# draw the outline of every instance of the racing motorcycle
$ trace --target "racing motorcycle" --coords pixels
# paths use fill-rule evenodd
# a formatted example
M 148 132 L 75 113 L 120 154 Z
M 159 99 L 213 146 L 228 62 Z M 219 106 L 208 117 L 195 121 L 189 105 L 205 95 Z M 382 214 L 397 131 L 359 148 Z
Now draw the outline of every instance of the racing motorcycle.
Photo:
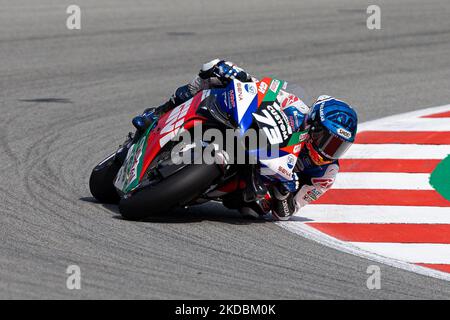
M 163 115 L 152 123 L 144 132 L 129 134 L 126 141 L 114 152 L 96 166 L 91 173 L 89 184 L 92 195 L 101 203 L 114 203 L 119 205 L 119 211 L 125 219 L 139 220 L 151 215 L 161 214 L 178 207 L 184 207 L 204 203 L 208 201 L 220 201 L 224 203 L 235 195 L 243 195 L 244 200 L 259 207 L 258 214 L 266 214 L 270 212 L 270 184 L 290 179 L 298 156 L 306 140 L 307 132 L 293 132 L 288 119 L 277 102 L 276 98 L 280 90 L 292 92 L 287 82 L 272 78 L 266 78 L 255 82 L 242 82 L 234 79 L 225 87 L 200 91 L 194 97 Z M 199 128 L 204 132 L 212 128 L 221 132 L 228 130 L 238 130 L 241 145 L 245 145 L 245 134 L 251 129 L 258 130 L 267 146 L 265 152 L 260 148 L 246 150 L 248 155 L 253 155 L 256 160 L 251 164 L 239 164 L 232 152 L 223 150 L 223 146 L 201 136 L 195 141 L 180 143 L 179 138 L 181 133 L 191 132 Z M 199 156 L 194 150 L 204 150 L 209 147 L 215 160 L 213 163 L 202 161 L 195 161 Z M 194 161 L 174 162 L 174 154 L 188 155 Z M 264 170 L 264 176 L 269 180 L 261 181 L 260 170 Z

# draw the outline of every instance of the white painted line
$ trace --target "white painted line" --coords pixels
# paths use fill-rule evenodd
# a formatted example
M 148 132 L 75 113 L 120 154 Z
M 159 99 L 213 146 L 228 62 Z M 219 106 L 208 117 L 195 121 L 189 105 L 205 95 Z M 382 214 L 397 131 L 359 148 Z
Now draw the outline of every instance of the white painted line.
M 345 159 L 415 159 L 444 159 L 450 152 L 450 145 L 425 145 L 403 144 L 354 144 L 343 157 Z
M 393 122 L 378 123 L 377 125 L 373 125 L 371 130 L 382 131 L 450 131 L 450 118 L 420 118 L 412 119 L 408 118 L 399 119 Z
M 298 215 L 292 217 L 290 221 L 294 223 L 299 223 L 299 221 L 308 222 L 347 223 L 390 223 L 425 224 L 450 224 L 450 208 L 446 207 L 425 207 L 403 206 L 374 206 L 352 205 L 309 205 L 301 209 Z
M 435 270 L 413 264 L 414 263 L 450 263 L 450 245 L 433 244 L 383 244 L 353 243 L 339 240 L 324 233 L 304 223 L 309 221 L 361 223 L 427 223 L 440 224 L 449 222 L 449 208 L 393 206 L 355 206 L 333 205 L 311 205 L 302 209 L 299 216 L 295 216 L 289 221 L 275 222 L 282 228 L 301 236 L 337 250 L 408 271 L 440 279 L 450 281 L 450 273 Z M 437 130 L 446 131 L 450 130 L 450 121 L 436 118 L 417 118 L 427 115 L 450 111 L 450 104 L 391 116 L 363 123 L 358 126 L 358 131 L 375 130 L 403 130 L 435 131 Z M 399 145 L 388 144 L 384 145 L 353 145 L 345 157 L 349 159 L 444 159 L 450 152 L 450 146 Z M 414 128 L 405 124 L 408 120 L 416 123 Z M 391 126 L 393 122 L 399 124 L 402 128 Z M 416 128 L 418 123 L 421 123 L 420 128 Z M 434 128 L 427 128 L 433 123 Z
M 414 190 L 433 190 L 432 186 L 429 183 L 429 174 L 417 173 L 389 173 L 367 172 L 342 172 L 337 175 L 333 188 L 336 189 L 381 189 Z
M 431 244 L 427 243 L 423 244 L 410 243 L 382 243 L 360 242 L 350 242 L 356 247 L 376 253 L 386 257 L 406 261 L 412 263 L 448 264 L 450 264 L 450 244 Z
M 448 111 L 450 111 L 450 104 L 441 106 L 422 109 L 406 113 L 398 114 L 374 120 L 368 121 L 358 125 L 358 131 L 373 130 L 377 130 L 378 126 L 386 123 L 393 122 L 401 120 L 419 118 L 419 117 Z M 448 127 L 445 131 L 449 130 Z M 425 118 L 420 118 L 423 119 Z
M 412 272 L 448 281 L 450 281 L 450 273 L 448 273 L 420 266 L 403 261 L 390 257 L 385 257 L 379 254 L 358 247 L 349 242 L 339 240 L 319 231 L 316 229 L 303 223 L 285 221 L 276 222 L 277 225 L 291 232 L 310 240 L 315 241 L 321 244 L 349 254 L 350 254 L 373 261 Z

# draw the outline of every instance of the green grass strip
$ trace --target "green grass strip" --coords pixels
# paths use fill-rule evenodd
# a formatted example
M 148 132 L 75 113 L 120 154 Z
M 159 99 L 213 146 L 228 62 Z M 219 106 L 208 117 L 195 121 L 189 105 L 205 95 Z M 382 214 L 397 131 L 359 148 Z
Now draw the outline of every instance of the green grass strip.
M 449 155 L 437 165 L 433 172 L 431 173 L 429 181 L 432 187 L 447 200 L 450 200 L 450 155 Z

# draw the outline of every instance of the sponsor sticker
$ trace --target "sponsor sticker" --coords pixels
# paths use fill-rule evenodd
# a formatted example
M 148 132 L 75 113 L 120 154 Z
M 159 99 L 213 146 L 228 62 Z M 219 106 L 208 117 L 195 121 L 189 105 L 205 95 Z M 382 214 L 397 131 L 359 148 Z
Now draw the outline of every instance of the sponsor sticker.
M 230 90 L 229 92 L 229 96 L 230 108 L 235 108 L 236 104 L 234 90 Z
M 114 185 L 119 189 L 126 193 L 128 190 L 138 177 L 138 167 L 141 158 L 143 154 L 144 147 L 146 140 L 146 136 L 143 136 L 137 144 L 133 145 L 128 152 L 127 157 L 124 164 L 119 171 L 116 178 Z
M 302 142 L 308 139 L 309 135 L 308 132 L 304 132 L 300 134 L 299 137 L 299 142 Z
M 332 185 L 334 181 L 334 179 L 328 178 L 312 178 L 311 181 L 314 185 L 318 185 L 323 188 L 326 189 L 330 188 Z
M 143 138 L 142 141 L 138 146 L 134 156 L 134 159 L 132 163 L 132 166 L 129 172 L 128 179 L 126 182 L 127 185 L 131 184 L 137 177 L 138 165 L 139 165 L 140 159 L 143 153 L 143 146 L 145 141 Z
M 280 84 L 280 81 L 276 79 L 274 79 L 271 84 L 270 86 L 270 90 L 273 92 L 276 92 Z
M 309 202 L 312 201 L 316 200 L 320 197 L 321 193 L 321 192 L 316 189 L 312 189 L 307 192 L 303 198 L 304 200 Z
M 265 94 L 268 88 L 268 85 L 264 82 L 260 82 L 258 88 L 258 90 L 261 94 Z
M 294 105 L 295 102 L 299 101 L 299 98 L 292 94 L 291 93 L 288 97 L 283 100 L 282 105 L 281 103 L 282 108 L 287 108 L 285 107 L 290 106 Z
M 257 93 L 255 87 L 253 85 L 249 84 L 245 84 L 244 87 L 247 92 L 253 95 L 255 95 Z
M 348 139 L 352 137 L 352 134 L 348 131 L 342 128 L 339 128 L 337 131 L 338 134 L 343 137 Z
M 288 158 L 287 165 L 289 169 L 292 169 L 294 167 L 296 159 L 293 155 L 289 155 Z
M 243 93 L 242 84 L 239 82 L 236 83 L 236 84 L 238 100 L 241 101 L 243 100 Z
M 319 112 L 321 120 L 321 121 L 325 121 L 324 110 L 323 112 L 324 106 L 325 103 L 323 102 L 320 106 Z
M 278 172 L 284 176 L 285 177 L 289 178 L 291 176 L 291 172 L 290 172 L 285 168 L 281 166 L 278 167 Z
M 295 145 L 293 149 L 293 153 L 296 154 L 300 152 L 302 147 L 302 144 L 299 144 Z
M 227 92 L 223 92 L 222 94 L 223 98 L 223 101 L 226 107 L 229 108 L 229 101 L 230 99 L 228 98 L 228 94 Z
M 267 108 L 277 123 L 279 128 L 281 131 L 283 137 L 283 141 L 288 139 L 290 134 L 292 134 L 292 128 L 289 126 L 287 117 L 286 116 L 283 112 L 279 112 L 279 107 L 277 103 L 274 103 L 273 107 L 269 105 Z

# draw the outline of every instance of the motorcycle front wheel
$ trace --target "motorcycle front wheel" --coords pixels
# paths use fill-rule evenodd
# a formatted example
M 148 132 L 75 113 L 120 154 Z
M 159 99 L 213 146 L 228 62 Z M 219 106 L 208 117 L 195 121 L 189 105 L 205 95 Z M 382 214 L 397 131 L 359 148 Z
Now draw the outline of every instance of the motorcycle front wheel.
M 95 167 L 90 175 L 89 184 L 90 191 L 93 196 L 97 200 L 101 203 L 105 203 L 116 204 L 120 202 L 120 198 L 114 186 L 114 180 L 121 166 L 122 165 L 115 160 L 115 153 L 113 153 Z
M 129 197 L 120 200 L 119 207 L 119 211 L 124 218 L 131 220 L 140 220 L 149 216 L 163 214 L 177 207 L 188 203 L 202 194 L 222 173 L 218 165 L 212 164 L 192 164 L 185 167 L 157 184 L 137 191 Z

